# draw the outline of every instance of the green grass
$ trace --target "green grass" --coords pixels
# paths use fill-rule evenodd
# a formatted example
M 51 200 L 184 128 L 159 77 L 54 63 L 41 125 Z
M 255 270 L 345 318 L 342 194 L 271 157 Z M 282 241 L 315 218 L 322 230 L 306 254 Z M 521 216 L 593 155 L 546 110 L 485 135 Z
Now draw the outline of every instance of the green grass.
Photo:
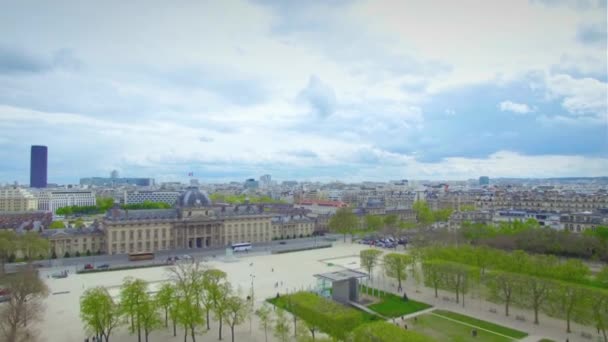
M 506 327 L 471 317 L 448 311 L 440 310 L 435 310 L 434 314 L 443 316 L 484 329 L 488 330 L 517 339 L 520 339 L 527 336 L 527 333 Z
M 556 342 L 553 340 L 544 338 L 538 341 L 539 342 Z
M 476 338 L 471 338 L 471 327 L 452 321 L 442 317 L 431 314 L 419 315 L 416 321 L 412 319 L 406 321 L 409 329 L 424 334 L 433 338 L 440 342 L 444 341 L 449 342 L 467 342 L 471 341 L 482 342 L 512 342 L 513 339 L 488 332 L 487 331 L 479 330 Z
M 394 294 L 382 291 L 378 291 L 369 289 L 369 295 L 374 294 L 374 297 L 378 298 L 382 301 L 368 306 L 368 308 L 386 317 L 398 317 L 426 309 L 432 307 L 432 306 L 425 303 L 419 302 L 412 300 L 404 301 L 403 298 Z M 368 288 L 363 285 L 360 294 L 367 294 Z
M 290 312 L 285 296 L 280 296 L 282 297 L 276 298 L 277 297 L 267 299 L 266 301 L 272 304 L 289 312 Z M 363 318 L 363 322 L 370 322 L 374 321 L 381 320 L 381 318 L 375 315 L 370 314 L 366 312 L 353 308 L 351 309 L 354 310 L 361 314 L 362 318 Z

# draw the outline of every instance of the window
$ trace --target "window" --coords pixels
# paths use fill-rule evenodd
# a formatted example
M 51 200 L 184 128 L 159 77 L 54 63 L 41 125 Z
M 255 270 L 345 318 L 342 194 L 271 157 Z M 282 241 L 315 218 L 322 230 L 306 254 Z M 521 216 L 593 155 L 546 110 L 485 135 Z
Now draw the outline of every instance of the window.
M 157 239 L 158 237 L 158 229 L 155 229 L 154 232 L 154 238 Z
M 129 237 L 132 241 L 134 238 L 134 232 L 131 230 L 129 233 Z
M 125 239 L 126 235 L 125 231 L 121 231 L 121 241 L 124 241 Z
M 114 240 L 114 242 L 117 238 L 117 233 L 116 231 L 112 231 L 112 240 Z
M 142 237 L 142 232 L 143 231 L 139 230 L 137 232 L 138 239 L 141 239 Z
M 146 231 L 146 239 L 150 239 L 150 231 L 148 228 Z

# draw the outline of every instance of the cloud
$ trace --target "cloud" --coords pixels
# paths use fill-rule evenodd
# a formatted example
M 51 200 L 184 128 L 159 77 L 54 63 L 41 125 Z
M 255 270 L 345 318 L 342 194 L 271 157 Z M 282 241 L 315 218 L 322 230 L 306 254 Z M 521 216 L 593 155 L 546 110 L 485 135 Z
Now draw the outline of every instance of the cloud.
M 510 101 L 503 101 L 497 106 L 499 107 L 501 111 L 509 111 L 518 114 L 525 114 L 533 112 L 533 111 L 527 104 L 523 104 L 517 103 Z
M 586 44 L 597 45 L 606 49 L 608 37 L 607 33 L 606 22 L 601 23 L 603 24 L 589 24 L 581 25 L 578 30 L 576 36 L 581 43 Z
M 302 101 L 308 104 L 314 113 L 320 117 L 325 118 L 333 114 L 335 110 L 337 103 L 336 97 L 333 89 L 328 85 L 322 82 L 318 77 L 313 75 L 309 79 L 307 86 L 301 90 L 297 96 L 298 100 Z
M 578 116 L 586 116 L 590 115 L 600 119 L 605 120 L 608 112 L 608 84 L 592 78 L 575 79 L 569 75 L 561 74 L 547 78 L 547 88 L 550 95 L 562 98 L 562 106 L 571 114 Z

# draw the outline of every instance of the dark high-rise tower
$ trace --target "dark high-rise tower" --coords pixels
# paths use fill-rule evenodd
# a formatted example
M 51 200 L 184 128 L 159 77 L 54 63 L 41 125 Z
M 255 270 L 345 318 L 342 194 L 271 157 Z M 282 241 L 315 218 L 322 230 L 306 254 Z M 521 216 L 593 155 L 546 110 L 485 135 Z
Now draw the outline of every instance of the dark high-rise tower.
M 30 180 L 30 187 L 39 188 L 45 188 L 47 185 L 47 146 L 42 146 L 32 145 L 31 148 Z

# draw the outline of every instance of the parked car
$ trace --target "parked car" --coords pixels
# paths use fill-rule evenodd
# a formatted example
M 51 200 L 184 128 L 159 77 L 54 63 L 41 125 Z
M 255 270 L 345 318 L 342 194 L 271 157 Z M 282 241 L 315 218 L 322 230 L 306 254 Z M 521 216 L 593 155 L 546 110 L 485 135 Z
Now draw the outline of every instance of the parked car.
M 84 267 L 85 270 L 94 269 L 94 266 L 91 264 L 86 264 Z
M 4 289 L 0 288 L 0 303 L 5 302 L 10 300 L 10 293 L 9 289 Z
M 97 266 L 97 269 L 107 269 L 111 266 L 108 264 L 104 264 Z
M 186 255 L 182 255 L 182 259 L 187 260 L 191 260 L 193 259 L 192 256 L 185 254 Z
M 280 241 L 279 243 L 280 245 L 284 245 L 288 242 L 284 241 Z

